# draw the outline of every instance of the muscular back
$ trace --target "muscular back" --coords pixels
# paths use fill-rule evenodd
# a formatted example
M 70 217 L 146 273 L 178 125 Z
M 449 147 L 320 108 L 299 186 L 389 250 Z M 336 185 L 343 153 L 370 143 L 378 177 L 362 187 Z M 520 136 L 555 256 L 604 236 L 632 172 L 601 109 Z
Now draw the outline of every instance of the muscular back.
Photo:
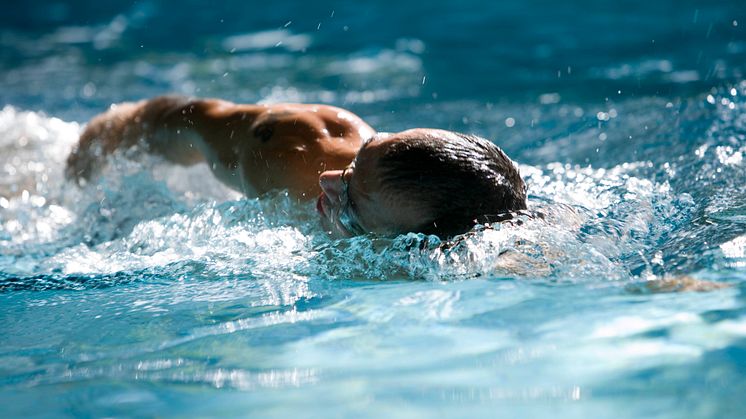
M 343 168 L 352 160 L 363 141 L 376 133 L 366 123 L 352 113 L 339 108 L 322 105 L 288 104 L 264 105 L 241 105 L 219 100 L 191 100 L 179 97 L 160 97 L 148 101 L 119 105 L 93 119 L 82 134 L 78 145 L 68 159 L 67 175 L 80 180 L 90 178 L 104 162 L 104 157 L 118 149 L 128 148 L 140 144 L 149 151 L 175 163 L 190 165 L 205 160 L 218 179 L 249 196 L 255 196 L 273 189 L 286 189 L 299 198 L 310 198 L 319 193 L 318 176 L 322 171 Z

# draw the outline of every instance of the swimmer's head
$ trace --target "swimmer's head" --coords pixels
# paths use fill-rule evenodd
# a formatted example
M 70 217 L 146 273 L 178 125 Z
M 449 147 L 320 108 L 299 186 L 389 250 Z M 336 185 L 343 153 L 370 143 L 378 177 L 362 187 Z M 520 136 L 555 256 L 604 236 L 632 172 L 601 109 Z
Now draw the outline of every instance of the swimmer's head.
M 322 193 L 318 202 L 318 208 L 329 227 L 346 235 L 366 233 L 393 234 L 419 232 L 447 237 L 466 232 L 476 224 L 498 219 L 501 214 L 526 208 L 526 186 L 513 162 L 499 148 L 489 141 L 475 136 L 434 129 L 414 129 L 394 134 L 378 134 L 362 147 L 353 163 L 347 169 L 323 172 L 320 178 Z

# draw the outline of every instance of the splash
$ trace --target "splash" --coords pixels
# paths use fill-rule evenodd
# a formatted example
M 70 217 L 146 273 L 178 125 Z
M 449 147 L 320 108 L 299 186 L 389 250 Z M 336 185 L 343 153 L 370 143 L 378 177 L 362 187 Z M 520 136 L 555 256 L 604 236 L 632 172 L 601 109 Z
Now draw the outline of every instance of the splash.
M 8 175 L 2 186 L 0 232 L 3 248 L 0 269 L 5 273 L 5 287 L 39 289 L 39 283 L 55 288 L 95 286 L 96 278 L 107 286 L 129 281 L 128 276 L 142 280 L 161 274 L 178 278 L 188 273 L 206 277 L 247 275 L 258 278 L 282 278 L 301 283 L 311 278 L 369 280 L 451 280 L 481 277 L 532 278 L 550 281 L 629 280 L 637 263 L 649 275 L 665 263 L 655 249 L 668 234 L 691 217 L 695 205 L 689 193 L 673 194 L 667 176 L 653 181 L 644 175 L 654 168 L 653 162 L 626 163 L 606 169 L 552 163 L 545 166 L 521 166 L 531 192 L 530 207 L 543 216 L 476 230 L 450 242 L 443 242 L 436 237 L 410 234 L 395 238 L 363 237 L 339 240 L 322 231 L 310 206 L 293 203 L 284 192 L 254 200 L 242 198 L 213 180 L 206 167 L 176 168 L 152 158 L 124 154 L 115 156 L 97 181 L 80 190 L 65 181 L 62 175 L 65 157 L 76 140 L 81 126 L 32 112 L 21 112 L 7 106 L 0 114 L 0 139 L 5 150 L 0 164 Z M 735 165 L 733 149 L 723 164 Z

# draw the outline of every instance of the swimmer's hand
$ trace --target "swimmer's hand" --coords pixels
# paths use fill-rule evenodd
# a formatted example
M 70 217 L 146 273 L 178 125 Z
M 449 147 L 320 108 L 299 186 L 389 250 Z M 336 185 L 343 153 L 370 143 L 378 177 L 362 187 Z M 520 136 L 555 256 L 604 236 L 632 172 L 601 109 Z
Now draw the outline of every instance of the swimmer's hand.
M 99 172 L 105 163 L 105 158 L 116 150 L 130 147 L 137 143 L 138 139 L 142 137 L 141 117 L 144 101 L 134 103 L 122 103 L 111 107 L 108 111 L 93 118 L 85 128 L 79 139 L 78 143 L 73 149 L 67 160 L 65 174 L 67 178 L 81 184 L 88 180 Z
M 679 292 L 707 292 L 732 287 L 732 285 L 727 283 L 715 282 L 698 279 L 687 275 L 668 277 L 646 281 L 645 282 L 627 286 L 627 291 L 634 294 L 651 294 Z

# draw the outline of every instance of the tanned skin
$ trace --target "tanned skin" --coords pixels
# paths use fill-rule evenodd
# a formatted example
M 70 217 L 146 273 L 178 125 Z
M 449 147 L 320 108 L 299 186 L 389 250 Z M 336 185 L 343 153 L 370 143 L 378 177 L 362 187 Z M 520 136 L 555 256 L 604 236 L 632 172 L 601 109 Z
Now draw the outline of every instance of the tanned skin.
M 118 150 L 124 150 L 140 145 L 149 152 L 181 165 L 191 165 L 205 161 L 219 180 L 248 196 L 257 196 L 274 189 L 286 189 L 298 199 L 312 199 L 320 193 L 319 176 L 324 171 L 344 168 L 352 161 L 363 142 L 376 132 L 360 118 L 346 110 L 326 105 L 288 104 L 264 105 L 243 105 L 215 99 L 192 99 L 170 96 L 165 96 L 144 101 L 115 105 L 108 111 L 92 119 L 80 137 L 78 145 L 68 157 L 66 175 L 82 183 L 94 176 L 104 164 L 106 157 Z

